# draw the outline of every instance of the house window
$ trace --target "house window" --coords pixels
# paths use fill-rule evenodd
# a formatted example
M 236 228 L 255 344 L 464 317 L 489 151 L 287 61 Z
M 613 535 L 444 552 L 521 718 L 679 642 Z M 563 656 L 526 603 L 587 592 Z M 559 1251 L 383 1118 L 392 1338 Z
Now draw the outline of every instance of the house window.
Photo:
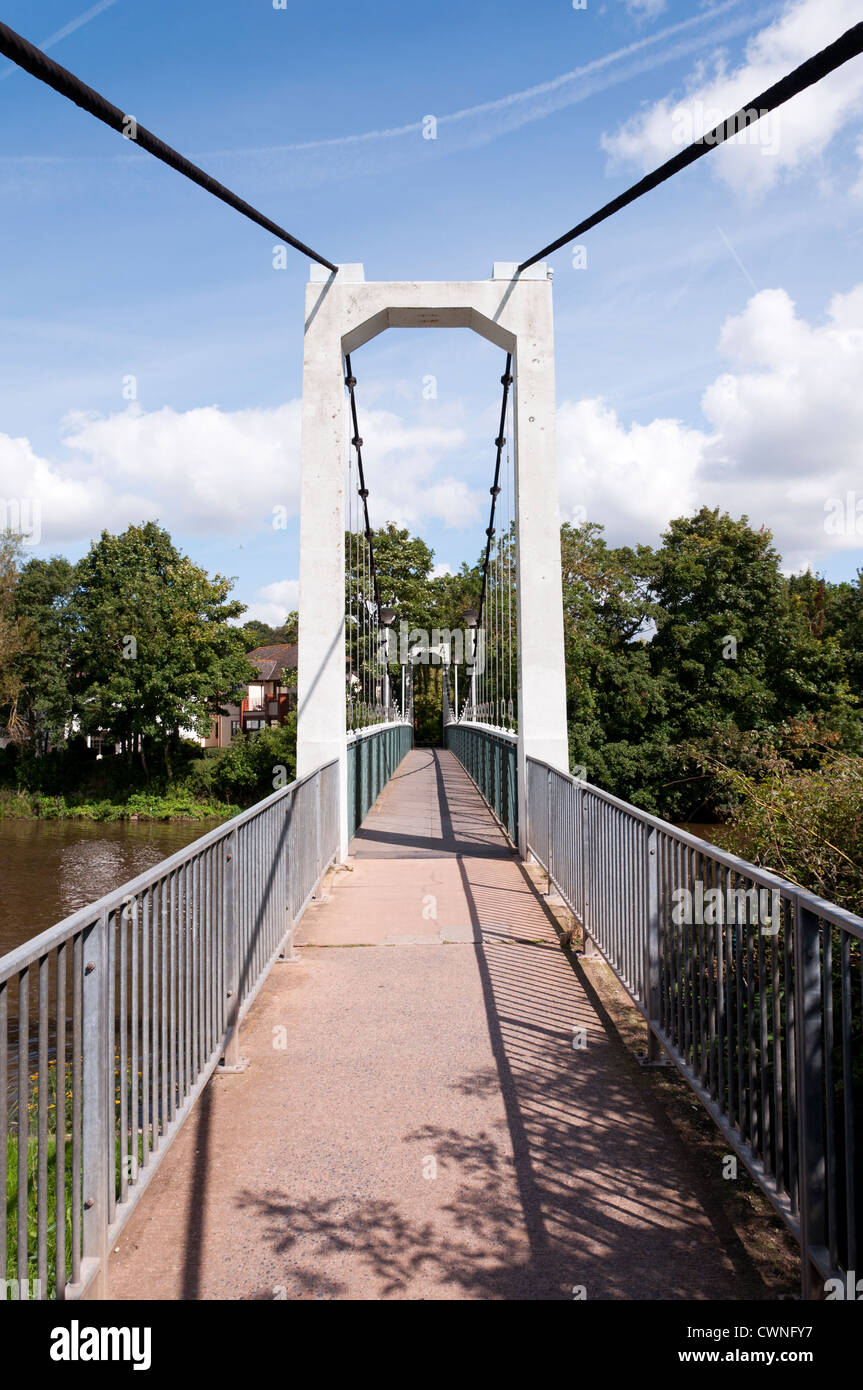
M 232 718 L 230 722 L 230 731 L 232 740 L 236 736 L 239 731 L 240 723 L 239 719 Z
M 250 684 L 248 688 L 248 706 L 250 710 L 260 711 L 264 709 L 264 688 L 263 684 Z
M 248 718 L 245 723 L 245 727 L 247 731 L 257 731 L 264 725 L 265 721 L 255 718 Z
M 278 715 L 278 700 L 271 700 L 269 703 L 269 714 L 272 720 Z

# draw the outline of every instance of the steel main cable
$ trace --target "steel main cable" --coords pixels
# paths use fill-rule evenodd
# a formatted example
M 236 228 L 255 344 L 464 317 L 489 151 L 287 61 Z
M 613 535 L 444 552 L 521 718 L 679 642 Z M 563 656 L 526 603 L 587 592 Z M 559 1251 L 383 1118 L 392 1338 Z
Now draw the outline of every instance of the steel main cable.
M 380 605 L 377 574 L 374 560 L 373 543 L 373 535 L 370 525 L 368 506 L 368 498 L 369 492 L 365 482 L 362 454 L 363 441 L 359 433 L 355 391 L 357 382 L 352 372 L 350 354 L 345 354 L 346 373 L 345 384 L 349 392 L 353 435 L 351 441 L 356 451 L 360 487 L 357 493 L 363 502 L 365 525 L 365 536 L 368 546 L 370 565 L 370 574 L 372 582 L 375 605 L 379 611 Z
M 592 215 L 518 266 L 517 273 L 522 272 L 612 216 L 720 145 L 825 77 L 863 52 L 863 21 L 850 29 L 837 40 L 768 89 L 746 107 L 741 109 Z
M 861 22 L 720 124 L 588 218 L 520 264 L 518 274 L 606 220 L 717 147 L 863 52 L 863 26 Z M 0 54 L 127 138 L 133 138 L 128 131 L 131 118 L 4 23 L 0 22 Z M 243 200 L 135 121 L 134 142 L 217 198 L 335 274 L 339 268 Z
M 0 22 L 0 53 L 17 65 L 137 145 L 246 217 L 335 274 L 339 268 L 250 205 L 142 126 L 129 114 L 123 112 L 8 26 Z
M 506 442 L 505 429 L 509 389 L 513 382 L 511 367 L 512 363 L 512 354 L 507 352 L 505 372 L 500 379 L 503 389 L 499 429 L 495 442 L 497 450 L 493 485 L 490 490 L 491 495 L 490 520 L 486 533 L 487 539 L 482 581 L 482 585 L 477 618 L 477 631 L 481 627 L 486 594 L 490 555 L 494 533 L 495 511 L 497 498 L 500 493 L 499 479 L 503 449 Z

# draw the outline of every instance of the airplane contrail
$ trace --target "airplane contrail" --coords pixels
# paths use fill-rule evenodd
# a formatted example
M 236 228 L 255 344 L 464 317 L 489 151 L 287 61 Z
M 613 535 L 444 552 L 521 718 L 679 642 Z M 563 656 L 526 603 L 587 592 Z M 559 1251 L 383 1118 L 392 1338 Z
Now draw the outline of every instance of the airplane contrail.
M 50 35 L 38 45 L 43 51 L 48 50 L 94 18 L 116 4 L 118 0 L 101 0 L 95 5 Z M 12 73 L 18 70 L 15 64 L 10 64 L 0 72 L 0 81 L 4 80 Z
M 582 92 L 576 85 L 647 50 L 740 9 L 745 0 L 722 0 L 712 8 L 663 29 L 547 81 L 502 97 L 436 118 L 438 127 L 484 115 L 503 113 L 521 104 L 535 103 L 543 97 L 554 98 L 551 110 L 581 100 Z M 222 157 L 311 151 L 353 145 L 417 133 L 423 129 L 422 119 L 404 125 L 318 140 L 298 142 L 280 145 L 211 151 L 211 157 Z M 669 53 L 657 55 L 656 65 L 685 54 L 705 41 L 726 38 L 753 27 L 782 7 L 777 1 L 754 12 L 750 9 L 736 16 L 718 32 L 705 36 L 700 35 L 674 47 Z M 546 111 L 535 107 L 525 112 L 519 125 L 540 118 Z M 591 85 L 591 92 L 600 89 L 599 84 Z M 568 85 L 574 90 L 568 93 L 563 91 Z M 612 76 L 608 86 L 618 79 Z

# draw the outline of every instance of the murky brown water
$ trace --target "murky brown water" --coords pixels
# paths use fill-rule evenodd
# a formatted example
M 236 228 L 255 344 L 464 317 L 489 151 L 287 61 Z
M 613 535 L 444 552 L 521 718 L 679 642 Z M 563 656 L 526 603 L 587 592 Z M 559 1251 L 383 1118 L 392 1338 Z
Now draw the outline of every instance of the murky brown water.
M 1 820 L 0 825 L 0 956 L 161 861 L 209 831 L 218 821 L 158 823 L 128 822 L 99 824 L 77 821 Z

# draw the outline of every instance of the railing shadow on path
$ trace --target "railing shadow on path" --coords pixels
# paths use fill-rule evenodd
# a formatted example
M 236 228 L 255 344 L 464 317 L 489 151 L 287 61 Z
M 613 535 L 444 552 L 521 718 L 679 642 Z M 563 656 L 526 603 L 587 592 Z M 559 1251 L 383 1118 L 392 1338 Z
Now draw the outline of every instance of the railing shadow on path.
M 503 1299 L 571 1299 L 584 1290 L 588 1298 L 761 1298 L 770 1296 L 727 1217 L 694 1171 L 692 1155 L 675 1132 L 573 953 L 562 951 L 555 921 L 523 867 L 502 911 L 501 886 L 489 861 L 462 849 L 452 805 L 463 799 L 462 773 L 445 776 L 441 757 L 434 755 L 442 840 L 455 853 L 467 908 L 495 1066 L 466 1072 L 451 1085 L 464 1097 L 502 1099 L 505 1119 L 477 1129 L 431 1122 L 403 1134 L 402 1140 L 458 1174 L 454 1194 L 445 1206 L 446 1226 L 417 1215 L 403 1202 L 371 1193 L 351 1199 L 325 1193 L 297 1202 L 286 1191 L 244 1192 L 237 1201 L 261 1219 L 263 1236 L 290 1269 L 291 1296 L 350 1297 L 352 1288 L 339 1266 L 358 1262 L 377 1291 L 373 1296 L 412 1297 L 418 1278 L 447 1291 L 443 1296 Z M 580 1028 L 588 1035 L 585 1049 L 573 1051 L 573 1031 Z

